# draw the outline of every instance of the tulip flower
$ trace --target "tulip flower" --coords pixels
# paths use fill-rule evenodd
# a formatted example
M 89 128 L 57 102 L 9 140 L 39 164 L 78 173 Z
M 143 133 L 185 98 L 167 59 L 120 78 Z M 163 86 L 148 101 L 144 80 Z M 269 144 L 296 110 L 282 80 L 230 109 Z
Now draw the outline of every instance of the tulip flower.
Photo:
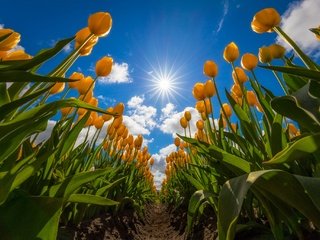
M 78 85 L 81 79 L 82 80 L 84 77 L 85 76 L 81 73 L 77 72 L 73 72 L 71 76 L 68 78 L 73 80 L 77 80 L 79 81 L 69 82 L 68 81 L 69 88 L 77 88 Z
M 23 60 L 27 60 L 32 58 L 31 55 L 27 54 L 24 50 L 19 50 L 11 52 L 10 52 L 5 56 L 1 59 L 4 61 L 8 61 Z
M 225 111 L 226 118 L 227 116 L 228 118 L 231 117 L 232 113 L 232 110 L 229 104 L 225 103 L 222 105 L 223 111 L 222 108 L 220 112 L 223 116 Z
M 0 42 L 0 51 L 8 51 L 16 47 L 20 40 L 20 34 L 16 32 L 15 32 L 11 29 L 0 29 L 0 37 L 8 36 Z
M 217 64 L 213 61 L 211 60 L 209 60 L 205 62 L 203 69 L 203 71 L 206 76 L 214 78 L 218 73 L 218 68 Z
M 93 81 L 92 77 L 88 76 L 88 77 L 81 79 L 81 80 L 77 86 L 77 91 L 78 89 L 79 94 L 84 95 L 88 92 L 93 90 L 94 84 L 94 79 Z
M 266 46 L 259 48 L 259 52 L 258 57 L 259 55 L 259 61 L 262 63 L 270 63 L 272 60 L 272 55 L 269 47 L 264 47 Z
M 235 97 L 241 98 L 243 94 L 242 95 L 242 91 L 239 85 L 238 84 L 234 84 L 231 88 L 231 92 L 237 96 Z
M 113 113 L 117 115 L 123 115 L 124 109 L 125 109 L 125 105 L 121 102 L 117 104 L 113 109 Z
M 102 117 L 104 120 L 105 121 L 110 121 L 108 120 L 112 119 L 113 116 L 109 114 L 103 114 Z M 111 113 L 113 113 L 113 109 L 114 108 L 110 107 L 106 110 L 106 112 Z
M 59 93 L 63 91 L 65 87 L 65 83 L 63 82 L 56 82 L 52 88 L 50 89 L 49 93 L 51 94 L 55 94 Z
M 96 36 L 101 37 L 105 36 L 110 32 L 112 25 L 112 20 L 111 15 L 107 12 L 97 12 L 97 13 L 90 15 L 88 19 L 88 28 L 89 28 L 91 33 L 92 33 Z
M 242 84 L 248 80 L 248 77 L 242 68 L 238 67 L 235 67 L 235 68 L 232 73 L 232 77 L 234 81 L 235 84 Z
M 259 33 L 271 32 L 273 31 L 272 28 L 277 26 L 280 24 L 281 18 L 280 14 L 273 8 L 266 8 L 256 13 L 251 23 L 251 27 L 254 32 Z
M 269 46 L 269 48 L 272 58 L 277 59 L 281 58 L 285 55 L 286 49 L 282 46 L 278 44 L 273 44 Z
M 207 80 L 204 86 L 204 90 L 205 94 L 206 97 L 210 98 L 216 94 L 215 85 L 214 87 L 214 82 L 211 80 Z
M 104 57 L 97 61 L 95 68 L 96 76 L 101 77 L 105 77 L 109 75 L 112 69 L 113 59 L 110 57 Z
M 247 91 L 247 101 L 250 106 L 255 106 L 257 103 L 258 102 L 255 94 L 253 91 Z
M 104 121 L 102 117 L 103 116 L 98 116 L 100 117 L 95 118 L 93 123 L 94 125 L 97 129 L 101 129 L 103 127 Z
M 237 46 L 234 42 L 229 43 L 226 47 L 225 47 L 223 56 L 225 60 L 229 63 L 233 63 L 239 56 L 239 50 Z
M 91 34 L 91 33 L 88 27 L 87 27 L 80 30 L 76 33 L 75 40 L 75 48 L 77 48 L 83 44 Z M 87 41 L 87 43 L 83 45 L 79 52 L 81 56 L 86 56 L 90 54 L 94 45 L 98 42 L 98 37 L 94 36 L 90 36 L 92 37 Z
M 184 116 L 188 122 L 189 121 L 191 120 L 191 115 L 190 111 L 185 111 Z
M 197 83 L 194 85 L 192 93 L 195 98 L 196 99 L 200 101 L 200 100 L 204 100 L 206 98 L 205 94 L 204 85 L 203 83 L 198 83 L 200 82 Z
M 196 122 L 196 126 L 198 130 L 203 130 L 204 128 L 204 121 L 203 120 L 199 120 Z
M 174 139 L 174 143 L 176 147 L 179 147 L 180 145 L 180 138 L 177 137 Z
M 256 67 L 258 63 L 258 59 L 256 55 L 249 53 L 247 53 L 243 55 L 241 59 L 241 64 L 242 68 L 244 68 L 246 70 L 251 71 Z
M 180 120 L 180 124 L 182 128 L 186 129 L 188 125 L 187 121 L 185 117 L 182 117 Z

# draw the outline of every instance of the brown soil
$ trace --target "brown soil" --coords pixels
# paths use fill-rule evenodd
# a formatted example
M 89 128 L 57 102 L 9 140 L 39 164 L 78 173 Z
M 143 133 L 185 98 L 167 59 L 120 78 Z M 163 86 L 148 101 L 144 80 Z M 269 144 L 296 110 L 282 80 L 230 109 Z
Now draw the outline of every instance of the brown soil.
M 164 205 L 160 204 L 147 205 L 144 218 L 138 217 L 133 210 L 127 210 L 116 217 L 106 214 L 87 222 L 83 222 L 74 228 L 70 227 L 60 229 L 59 239 L 62 240 L 66 239 L 85 240 L 104 240 L 108 239 L 113 240 L 119 239 L 124 240 L 186 240 L 216 239 L 216 230 L 215 219 L 211 215 L 201 219 L 192 232 L 188 237 L 184 230 L 186 225 L 187 219 L 185 211 L 172 211 Z

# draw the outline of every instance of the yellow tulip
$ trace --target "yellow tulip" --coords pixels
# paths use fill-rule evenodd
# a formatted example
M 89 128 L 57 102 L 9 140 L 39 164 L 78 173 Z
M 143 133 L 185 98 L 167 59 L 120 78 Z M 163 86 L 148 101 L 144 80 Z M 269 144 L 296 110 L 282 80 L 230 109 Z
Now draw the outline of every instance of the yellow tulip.
M 234 42 L 229 43 L 226 47 L 225 47 L 223 56 L 226 61 L 230 63 L 234 62 L 239 56 L 239 50 L 237 46 Z
M 294 124 L 290 123 L 288 125 L 289 132 L 293 135 L 296 135 L 298 133 L 298 129 L 296 128 Z
M 273 8 L 266 8 L 256 13 L 251 23 L 251 27 L 254 32 L 258 33 L 271 32 L 273 31 L 272 28 L 277 26 L 280 24 L 281 18 L 280 14 Z
M 243 69 L 239 67 L 235 67 L 235 68 L 232 73 L 232 77 L 235 84 L 241 84 L 247 81 L 248 79 L 248 77 Z
M 196 122 L 196 126 L 198 130 L 203 130 L 204 128 L 204 121 L 203 120 L 199 120 Z
M 217 65 L 214 61 L 210 60 L 209 60 L 204 63 L 203 71 L 206 76 L 214 78 L 218 73 L 218 67 Z
M 110 121 L 108 120 L 112 119 L 113 115 L 107 114 L 103 114 L 102 117 L 104 120 L 105 121 Z M 106 112 L 111 113 L 113 113 L 113 108 L 112 107 L 108 107 L 110 108 L 106 109 Z
M 73 72 L 71 76 L 68 78 L 73 80 L 77 80 L 79 81 L 69 82 L 68 81 L 69 88 L 77 88 L 78 85 L 81 79 L 82 80 L 84 77 L 85 76 L 81 73 L 77 72 Z
M 88 103 L 89 104 L 92 106 L 97 107 L 98 107 L 98 99 L 94 97 L 92 97 Z
M 189 121 L 191 120 L 191 115 L 190 111 L 185 111 L 184 116 L 188 122 Z
M 179 147 L 180 145 L 180 139 L 181 138 L 177 137 L 174 139 L 174 143 L 176 147 Z
M 63 91 L 65 87 L 65 83 L 63 82 L 59 82 L 55 83 L 53 87 L 50 89 L 49 93 L 51 94 L 55 94 L 59 93 Z
M 32 58 L 31 55 L 27 54 L 24 50 L 16 50 L 18 51 L 14 51 L 9 53 L 1 59 L 4 61 L 8 61 L 21 60 L 27 60 Z
M 0 37 L 3 37 L 7 35 L 7 37 L 0 42 L 0 51 L 8 51 L 14 48 L 19 43 L 20 39 L 20 34 L 16 32 L 15 32 L 11 29 L 0 29 Z
M 225 103 L 222 105 L 223 111 L 221 108 L 220 114 L 221 112 L 222 116 L 223 114 L 224 116 L 223 109 L 226 115 L 226 117 L 229 117 L 227 118 L 231 117 L 232 113 L 232 109 L 229 104 Z
M 214 83 L 212 80 L 207 80 L 204 86 L 204 90 L 205 94 L 206 97 L 210 98 L 216 94 Z
M 256 55 L 249 53 L 247 53 L 243 55 L 241 59 L 241 64 L 242 68 L 244 68 L 246 70 L 251 71 L 256 67 L 258 63 L 258 59 Z
M 118 116 L 120 117 L 115 118 L 113 122 L 113 127 L 116 129 L 121 125 L 123 121 L 123 117 L 122 116 Z
M 60 109 L 62 115 L 65 116 L 71 113 L 72 113 L 73 109 L 72 107 L 65 107 Z
M 180 120 L 180 124 L 182 128 L 186 129 L 188 125 L 187 121 L 185 117 L 182 117 Z
M 272 55 L 269 47 L 264 47 L 266 46 L 259 48 L 259 61 L 262 63 L 270 63 L 272 60 Z
M 204 84 L 202 83 L 198 83 L 200 82 L 197 83 L 194 85 L 192 93 L 195 98 L 195 99 L 200 100 L 206 99 L 205 98 L 206 96 L 205 95 Z
M 87 93 L 88 92 L 92 91 L 94 87 L 94 79 L 93 81 L 92 77 L 88 76 L 89 77 L 86 77 L 80 80 L 79 84 L 77 85 L 77 89 L 79 93 L 79 94 L 83 95 Z
M 231 89 L 231 92 L 235 95 L 237 96 L 235 97 L 241 98 L 243 94 L 242 95 L 242 91 L 239 85 L 238 84 L 234 84 Z
M 80 94 L 79 99 L 85 102 L 89 103 L 91 99 L 93 96 L 93 91 L 89 91 L 86 95 L 81 95 Z
M 102 116 L 98 116 L 100 117 L 95 118 L 94 123 L 93 121 L 94 126 L 98 129 L 101 129 L 103 126 L 104 122 L 102 118 Z
M 205 106 L 203 101 L 201 100 L 202 101 L 198 101 L 195 106 L 195 107 L 198 111 L 200 113 L 205 112 Z
M 88 21 L 88 26 L 91 32 L 92 33 L 96 36 L 101 37 L 105 36 L 110 32 L 112 25 L 112 20 L 111 15 L 107 12 L 98 12 L 89 16 Z
M 125 109 L 125 105 L 121 102 L 117 104 L 113 109 L 113 113 L 117 115 L 123 115 L 124 109 Z
M 237 132 L 237 124 L 233 123 L 231 123 L 231 127 L 234 132 Z
M 255 93 L 252 91 L 247 91 L 247 100 L 249 105 L 251 106 L 255 106 L 257 103 L 257 99 Z
M 281 58 L 285 55 L 286 49 L 282 46 L 278 44 L 273 44 L 269 46 L 269 48 L 272 58 L 277 59 Z
M 104 57 L 97 61 L 95 68 L 96 76 L 101 77 L 105 77 L 109 75 L 112 69 L 113 59 L 110 57 Z
M 87 27 L 80 30 L 76 33 L 75 40 L 75 47 L 76 49 L 84 43 L 90 35 L 91 33 L 88 27 Z M 93 47 L 98 41 L 98 37 L 94 36 L 90 36 L 92 37 L 87 41 L 87 43 L 83 45 L 83 46 L 79 51 L 80 55 L 85 56 L 89 55 L 91 52 Z

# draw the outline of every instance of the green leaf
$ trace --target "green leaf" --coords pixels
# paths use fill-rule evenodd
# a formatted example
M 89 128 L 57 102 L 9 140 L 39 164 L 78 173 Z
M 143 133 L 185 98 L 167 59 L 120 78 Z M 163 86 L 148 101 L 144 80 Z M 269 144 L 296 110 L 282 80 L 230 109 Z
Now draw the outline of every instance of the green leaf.
M 270 143 L 271 145 L 272 155 L 274 155 L 281 151 L 283 148 L 283 140 L 284 134 L 282 128 L 282 123 L 283 119 L 282 115 L 278 114 L 277 113 L 272 124 L 271 137 Z
M 282 164 L 291 162 L 305 157 L 310 154 L 315 153 L 320 147 L 320 135 L 319 133 L 317 134 L 308 136 L 301 138 L 290 145 L 277 154 L 271 159 L 270 160 L 263 163 L 263 164 L 267 165 L 274 164 Z
M 279 66 L 264 66 L 260 65 L 259 67 L 266 68 L 264 69 L 269 69 L 281 72 L 286 73 L 290 75 L 298 76 L 312 79 L 316 81 L 320 81 L 320 72 L 315 70 L 312 70 L 300 67 L 286 66 L 285 67 Z
M 278 97 L 272 100 L 271 104 L 274 110 L 279 113 L 298 122 L 300 125 L 312 132 L 316 132 L 320 131 L 320 123 L 317 119 L 313 114 L 302 107 L 300 105 L 297 100 L 294 96 L 285 96 L 281 97 Z
M 54 197 L 60 197 L 66 200 L 75 191 L 82 185 L 91 181 L 92 181 L 101 176 L 112 170 L 108 168 L 106 169 L 97 170 L 93 171 L 85 172 L 78 173 L 72 176 L 68 177 L 61 182 L 53 186 L 49 189 L 49 196 Z
M 7 86 L 6 83 L 4 83 L 0 82 L 0 107 L 8 103 L 9 101 L 10 103 L 10 98 L 7 90 Z
M 310 81 L 309 92 L 311 95 L 312 96 L 316 98 L 319 98 L 320 100 L 320 83 L 313 80 Z
M 111 190 L 115 187 L 119 185 L 120 183 L 124 182 L 127 178 L 127 176 L 123 177 L 122 177 L 107 185 L 98 189 L 98 192 L 97 190 L 96 195 L 101 196 L 104 194 L 105 194 L 106 191 Z
M 11 66 L 0 68 L 0 71 L 17 70 L 28 70 L 41 64 L 50 59 L 63 49 L 64 47 L 74 39 L 74 37 L 66 39 L 65 39 L 58 42 L 56 44 L 53 48 L 46 50 L 41 51 L 41 53 L 29 60 L 26 60 L 21 63 L 15 64 Z
M 69 82 L 76 81 L 70 79 L 59 77 L 55 77 L 43 76 L 29 72 L 21 70 L 11 70 L 9 71 L 0 71 L 0 82 Z
M 286 84 L 292 93 L 298 90 L 304 86 L 308 81 L 305 79 L 301 77 L 287 74 L 288 73 L 283 73 L 283 78 Z
M 320 226 L 320 200 L 319 202 L 320 197 L 318 189 L 320 186 L 320 179 L 298 176 L 279 170 L 265 170 L 263 171 L 252 172 L 230 180 L 225 183 L 222 188 L 219 197 L 218 222 L 219 239 L 234 239 L 238 217 L 241 211 L 243 202 L 250 188 L 263 192 L 267 199 L 269 195 L 273 199 L 278 199 L 282 201 L 293 208 L 297 209 L 301 213 L 310 220 L 318 227 Z
M 68 197 L 67 202 L 81 203 L 98 205 L 105 206 L 111 206 L 119 204 L 120 203 L 107 198 L 99 196 L 87 194 L 71 194 L 69 198 Z
M 190 198 L 188 207 L 187 224 L 187 231 L 190 232 L 192 228 L 193 222 L 197 214 L 197 212 L 202 203 L 210 197 L 214 196 L 209 192 L 204 190 L 197 190 Z
M 32 197 L 20 195 L 0 207 L 0 234 L 2 239 L 19 240 L 32 239 L 53 240 L 57 239 L 59 220 L 62 210 L 62 203 L 61 199 L 46 197 Z

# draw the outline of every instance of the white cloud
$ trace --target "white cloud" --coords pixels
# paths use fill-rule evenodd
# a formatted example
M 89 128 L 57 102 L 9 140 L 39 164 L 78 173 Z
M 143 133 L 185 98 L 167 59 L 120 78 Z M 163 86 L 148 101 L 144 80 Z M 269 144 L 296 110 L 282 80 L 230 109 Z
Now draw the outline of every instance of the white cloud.
M 110 98 L 103 95 L 99 95 L 96 97 L 99 99 L 99 103 L 100 102 L 106 106 L 110 105 L 114 105 L 116 103 L 116 99 Z
M 161 109 L 162 115 L 160 116 L 160 120 L 166 119 L 167 118 L 171 116 L 172 115 L 178 113 L 175 110 L 176 106 L 175 105 L 171 103 L 167 103 L 165 107 Z
M 224 21 L 229 9 L 229 0 L 227 0 L 224 2 L 223 9 L 223 15 L 218 24 L 218 26 L 216 30 L 213 32 L 217 33 L 220 32 L 220 31 L 222 28 Z
M 311 28 L 318 27 L 320 23 L 319 13 L 320 9 L 320 0 L 305 0 L 301 1 L 295 2 L 289 6 L 288 10 L 282 15 L 281 26 L 284 31 L 301 47 L 303 51 L 310 55 L 310 54 L 317 57 L 320 56 L 320 52 L 319 43 L 316 39 L 315 35 L 308 30 Z M 289 49 L 289 46 L 281 39 L 277 36 L 277 42 L 285 46 Z
M 117 63 L 115 62 L 112 67 L 112 70 L 110 74 L 106 77 L 100 77 L 99 76 L 98 81 L 104 84 L 117 83 L 128 83 L 132 82 L 132 80 L 130 76 L 129 67 L 130 66 L 126 63 L 125 62 L 121 63 Z
M 69 53 L 73 50 L 72 45 L 73 44 L 69 43 L 68 44 L 64 46 L 63 50 L 65 53 Z
M 141 134 L 145 135 L 149 135 L 151 130 L 156 126 L 156 121 L 157 109 L 151 106 L 147 106 L 143 104 L 144 100 L 144 96 L 134 96 L 128 101 L 127 105 L 129 109 L 128 111 L 128 115 L 124 115 L 124 122 L 128 128 L 130 132 L 134 135 Z
M 4 24 L 0 24 L 0 29 L 3 29 L 4 28 Z
M 35 143 L 38 144 L 48 139 L 51 135 L 51 133 L 56 123 L 57 122 L 53 120 L 49 120 L 47 126 L 46 130 L 40 133 L 37 137 Z
M 198 112 L 195 108 L 191 107 L 186 107 L 183 111 L 168 115 L 167 117 L 162 119 L 160 123 L 159 128 L 162 132 L 168 134 L 172 134 L 172 137 L 176 137 L 176 133 L 183 135 L 184 135 L 184 130 L 180 125 L 180 118 L 185 115 L 184 114 L 185 111 L 190 111 L 192 117 L 190 121 L 191 135 L 192 133 L 192 137 L 196 131 L 196 123 L 200 118 L 200 116 Z M 166 112 L 168 108 L 166 107 L 162 109 L 162 112 Z M 189 137 L 189 134 L 187 130 L 187 134 Z

